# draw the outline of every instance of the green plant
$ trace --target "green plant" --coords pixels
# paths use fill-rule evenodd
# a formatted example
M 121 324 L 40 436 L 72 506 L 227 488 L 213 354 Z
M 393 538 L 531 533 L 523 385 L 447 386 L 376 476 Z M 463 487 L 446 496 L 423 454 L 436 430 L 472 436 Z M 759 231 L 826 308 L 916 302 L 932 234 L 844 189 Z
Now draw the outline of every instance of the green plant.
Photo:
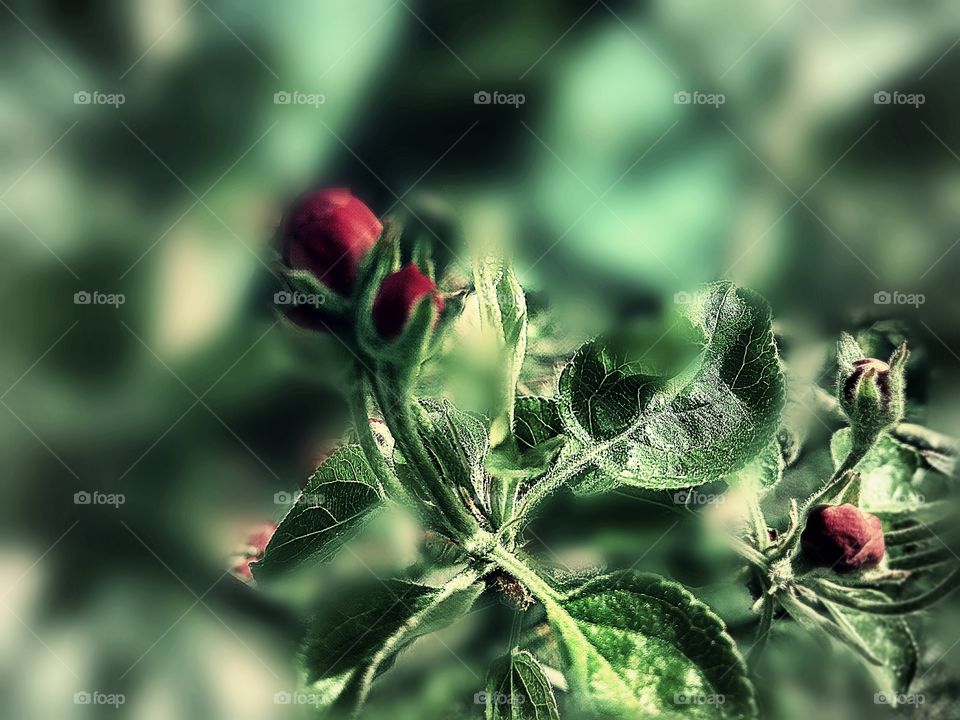
M 942 571 L 954 556 L 929 544 L 944 523 L 933 504 L 878 505 L 870 471 L 936 457 L 941 472 L 956 449 L 950 440 L 919 426 L 904 424 L 906 345 L 886 363 L 866 359 L 857 341 L 845 334 L 838 347 L 836 399 L 800 383 L 789 394 L 767 302 L 752 291 L 722 281 L 683 295 L 658 317 L 583 344 L 561 370 L 554 397 L 516 396 L 528 335 L 524 293 L 505 258 L 484 252 L 474 257 L 472 290 L 480 321 L 476 328 L 495 353 L 484 414 L 464 412 L 448 399 L 418 397 L 421 367 L 441 354 L 442 339 L 464 304 L 459 297 L 439 298 L 429 241 L 418 241 L 409 258 L 401 258 L 400 228 L 388 221 L 379 240 L 362 259 L 348 294 L 330 289 L 307 271 L 282 268 L 292 292 L 325 299 L 312 308 L 320 324 L 346 348 L 345 394 L 351 406 L 356 443 L 343 445 L 319 466 L 252 570 L 263 587 L 306 565 L 325 563 L 346 550 L 385 514 L 411 516 L 426 538 L 422 561 L 316 607 L 301 652 L 306 681 L 333 715 L 359 715 L 375 681 L 414 640 L 458 622 L 484 593 L 500 594 L 515 604 L 519 620 L 509 636 L 514 649 L 490 663 L 483 699 L 487 718 L 559 718 L 561 709 L 575 717 L 755 717 L 759 710 L 750 668 L 758 663 L 776 615 L 785 613 L 803 628 L 851 647 L 871 670 L 882 692 L 905 694 L 918 658 L 902 615 L 923 609 L 960 584 L 960 570 Z M 559 491 L 584 498 L 632 487 L 650 502 L 668 503 L 681 517 L 700 517 L 692 488 L 707 485 L 720 497 L 723 487 L 736 492 L 744 512 L 719 528 L 722 541 L 739 557 L 732 576 L 752 592 L 757 634 L 744 655 L 718 615 L 688 587 L 655 573 L 594 567 L 558 572 L 548 554 L 531 550 L 529 529 Z M 836 469 L 806 500 L 791 499 L 788 527 L 776 534 L 761 508 L 798 455 L 805 431 L 792 421 L 791 405 L 815 403 L 850 424 L 833 438 Z M 838 569 L 805 552 L 799 538 L 809 512 L 826 504 L 867 506 L 884 524 L 887 553 Z M 542 612 L 547 635 L 530 633 L 522 618 L 533 606 Z M 375 436 L 368 420 L 372 400 L 390 432 Z M 909 595 L 907 579 L 933 582 Z M 446 581 L 437 582 L 438 569 L 448 569 Z

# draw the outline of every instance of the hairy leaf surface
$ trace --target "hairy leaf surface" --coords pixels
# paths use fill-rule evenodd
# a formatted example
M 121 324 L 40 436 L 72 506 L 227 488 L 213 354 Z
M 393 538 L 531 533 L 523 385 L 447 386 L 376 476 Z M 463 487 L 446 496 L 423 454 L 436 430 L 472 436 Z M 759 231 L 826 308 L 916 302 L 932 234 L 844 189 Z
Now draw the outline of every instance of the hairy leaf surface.
M 707 607 L 679 585 L 654 575 L 629 570 L 594 579 L 556 603 L 547 605 L 548 618 L 559 635 L 568 670 L 567 676 L 574 694 L 585 702 L 584 711 L 603 717 L 626 718 L 661 716 L 703 718 L 750 718 L 757 714 L 754 692 L 741 657 L 720 619 Z
M 854 469 L 861 473 L 860 496 L 860 506 L 867 510 L 903 507 L 915 507 L 922 504 L 922 500 L 913 487 L 911 481 L 919 465 L 919 458 L 914 450 L 897 442 L 886 433 L 882 433 L 873 446 Z M 830 447 L 835 468 L 844 461 L 851 447 L 851 432 L 849 428 L 843 428 L 835 433 L 831 439 Z
M 582 347 L 564 370 L 559 383 L 559 411 L 567 431 L 587 447 L 594 446 L 595 463 L 611 478 L 611 486 L 619 483 L 648 488 L 679 488 L 715 480 L 743 466 L 769 444 L 776 432 L 784 394 L 784 381 L 771 327 L 770 309 L 760 295 L 727 283 L 716 283 L 691 296 L 688 303 L 678 306 L 676 325 L 643 352 L 619 341 L 612 346 L 601 338 Z M 696 342 L 697 354 L 690 356 L 691 344 Z
M 876 691 L 886 696 L 888 704 L 896 705 L 896 695 L 907 693 L 916 672 L 918 661 L 918 649 L 905 618 L 894 616 L 880 616 L 864 613 L 832 603 L 824 601 L 834 618 L 847 624 L 870 650 L 873 655 L 883 663 L 879 666 L 868 662 L 863 663 L 876 683 Z M 866 600 L 890 601 L 882 592 L 866 589 L 849 589 L 848 592 Z
M 540 664 L 529 651 L 514 648 L 510 654 L 500 657 L 491 663 L 486 680 L 486 720 L 559 720 L 559 712 L 553 690 Z

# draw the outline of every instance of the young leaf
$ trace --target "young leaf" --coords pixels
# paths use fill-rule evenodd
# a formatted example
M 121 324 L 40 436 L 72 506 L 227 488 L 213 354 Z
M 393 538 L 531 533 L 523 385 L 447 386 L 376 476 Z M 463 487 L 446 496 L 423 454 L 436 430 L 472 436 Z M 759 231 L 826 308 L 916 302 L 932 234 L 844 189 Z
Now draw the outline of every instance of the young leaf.
M 427 448 L 448 479 L 464 487 L 472 489 L 476 496 L 483 497 L 484 475 L 484 462 L 489 445 L 486 429 L 480 420 L 461 411 L 449 401 L 421 398 L 419 402 L 430 421 L 429 427 L 425 429 L 425 441 Z
M 854 468 L 861 473 L 860 486 L 860 505 L 865 509 L 879 509 L 892 506 L 917 506 L 923 502 L 913 488 L 911 481 L 919 465 L 918 456 L 914 450 L 894 440 L 884 432 L 878 438 L 875 444 Z M 851 432 L 849 428 L 842 428 L 835 433 L 831 439 L 830 447 L 835 467 L 839 467 L 851 449 Z
M 630 718 L 667 715 L 671 717 L 750 718 L 758 714 L 754 694 L 743 660 L 730 636 L 726 632 L 722 621 L 707 607 L 679 585 L 650 574 L 626 571 L 596 578 L 560 600 L 546 604 L 549 621 L 559 636 L 573 694 L 586 704 L 584 709 L 601 717 Z
M 725 282 L 709 285 L 679 309 L 680 339 L 661 339 L 633 358 L 620 343 L 611 348 L 602 341 L 594 341 L 581 348 L 562 373 L 559 385 L 560 413 L 568 432 L 586 444 L 600 447 L 594 462 L 617 482 L 652 489 L 678 488 L 696 485 L 719 478 L 744 465 L 774 439 L 784 396 L 784 381 L 772 332 L 769 305 L 757 294 Z M 699 355 L 692 361 L 689 356 L 690 341 L 700 335 Z
M 282 520 L 267 546 L 262 560 L 250 566 L 256 577 L 262 579 L 297 566 L 307 560 L 325 561 L 334 555 L 348 540 L 354 536 L 373 511 L 381 504 L 381 495 L 376 480 L 359 446 L 347 446 L 338 450 L 323 462 L 310 478 L 294 505 Z
M 319 609 L 307 632 L 302 651 L 308 682 L 337 685 L 330 699 L 344 715 L 355 715 L 363 705 L 372 683 L 379 673 L 387 669 L 401 651 L 417 638 L 447 627 L 467 613 L 483 589 L 483 584 L 476 582 L 476 575 L 464 574 L 455 578 L 440 589 L 396 580 L 378 581 L 360 591 L 342 595 Z
M 559 720 L 559 712 L 553 690 L 540 664 L 529 651 L 514 648 L 509 655 L 502 656 L 491 663 L 486 680 L 486 720 Z
M 862 641 L 883 664 L 879 665 L 865 662 L 865 666 L 877 683 L 877 690 L 891 699 L 891 704 L 895 704 L 897 695 L 906 694 L 916 672 L 918 660 L 918 650 L 912 634 L 905 620 L 901 617 L 885 617 L 868 614 L 822 600 L 835 620 L 844 622 Z M 868 589 L 850 589 L 849 592 L 867 600 L 888 601 L 884 593 Z
M 490 412 L 490 444 L 495 447 L 509 437 L 514 417 L 514 401 L 516 386 L 526 349 L 527 329 L 527 318 L 525 296 L 511 266 L 501 255 L 492 253 L 481 253 L 474 258 L 473 266 L 474 282 L 479 302 L 482 329 L 484 333 L 496 347 L 498 371 L 493 405 Z
M 564 433 L 564 427 L 560 417 L 556 401 L 551 398 L 536 396 L 517 397 L 515 405 L 514 432 L 518 447 L 523 451 L 532 449 Z
M 549 398 L 537 396 L 528 396 L 516 398 L 513 436 L 515 442 L 502 444 L 491 450 L 486 459 L 486 468 L 493 476 L 513 481 L 502 483 L 507 492 L 511 487 L 534 479 L 545 473 L 551 466 L 568 439 L 564 434 L 555 401 Z

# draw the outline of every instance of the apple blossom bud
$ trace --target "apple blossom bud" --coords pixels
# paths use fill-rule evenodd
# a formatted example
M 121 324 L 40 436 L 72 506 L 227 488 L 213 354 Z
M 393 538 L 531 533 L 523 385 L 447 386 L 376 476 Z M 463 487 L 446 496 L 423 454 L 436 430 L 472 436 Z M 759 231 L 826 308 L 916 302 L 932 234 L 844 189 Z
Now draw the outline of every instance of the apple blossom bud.
M 841 372 L 838 378 L 837 397 L 841 407 L 849 419 L 856 437 L 871 442 L 879 432 L 902 420 L 905 406 L 905 392 L 904 369 L 909 352 L 904 344 L 899 347 L 887 362 L 878 359 L 862 357 L 858 359 L 850 358 L 841 365 Z
M 266 548 L 277 527 L 277 523 L 264 523 L 253 530 L 246 539 L 246 543 L 234 557 L 231 569 L 235 576 L 243 580 L 248 581 L 252 579 L 250 564 L 262 558 Z
M 298 199 L 281 225 L 283 262 L 292 269 L 308 270 L 327 286 L 343 295 L 348 295 L 352 292 L 361 263 L 373 247 L 382 231 L 381 223 L 366 205 L 344 188 L 332 188 L 312 192 Z
M 801 544 L 805 554 L 816 565 L 830 568 L 839 573 L 849 573 L 876 567 L 882 561 L 885 551 L 884 536 L 880 519 L 874 515 L 863 511 L 851 504 L 835 505 L 818 505 L 811 509 L 801 536 Z
M 445 304 L 434 282 L 420 271 L 415 264 L 411 263 L 385 277 L 373 303 L 372 312 L 374 325 L 378 333 L 387 340 L 395 339 L 402 331 L 414 310 L 421 300 L 430 296 L 438 313 L 442 312 Z

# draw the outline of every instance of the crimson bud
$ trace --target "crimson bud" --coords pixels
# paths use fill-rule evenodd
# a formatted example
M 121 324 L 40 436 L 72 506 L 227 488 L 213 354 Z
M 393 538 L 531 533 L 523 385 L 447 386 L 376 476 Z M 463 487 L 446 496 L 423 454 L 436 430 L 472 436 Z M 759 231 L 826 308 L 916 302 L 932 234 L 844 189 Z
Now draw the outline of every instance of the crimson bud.
M 380 335 L 387 340 L 393 339 L 401 333 L 409 318 L 420 301 L 430 296 L 439 314 L 443 311 L 445 303 L 434 282 L 420 271 L 416 264 L 410 263 L 399 270 L 392 273 L 384 279 L 373 304 L 372 310 L 374 326 Z
M 367 206 L 344 188 L 332 188 L 310 192 L 297 201 L 285 219 L 282 228 L 282 251 L 284 263 L 292 269 L 308 270 L 327 286 L 345 296 L 351 293 L 362 261 L 374 246 L 382 230 L 382 224 Z
M 851 504 L 815 506 L 809 513 L 804 531 L 801 535 L 801 544 L 807 557 L 817 565 L 830 568 L 839 573 L 848 573 L 875 567 L 883 560 L 885 547 L 881 520 L 877 516 L 863 511 Z

